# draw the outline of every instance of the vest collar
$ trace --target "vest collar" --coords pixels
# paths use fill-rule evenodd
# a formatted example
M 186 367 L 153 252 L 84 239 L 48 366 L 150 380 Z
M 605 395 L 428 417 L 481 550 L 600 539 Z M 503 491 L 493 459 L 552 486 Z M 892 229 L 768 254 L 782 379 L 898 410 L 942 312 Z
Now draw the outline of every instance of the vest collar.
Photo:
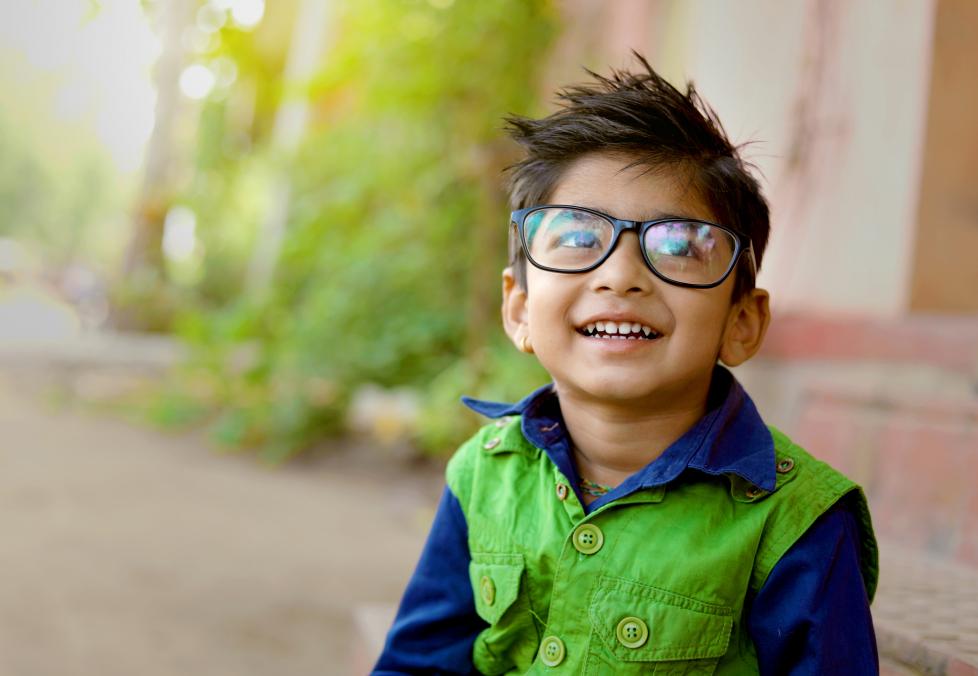
M 640 489 L 663 485 L 676 479 L 687 467 L 712 475 L 734 474 L 769 493 L 776 489 L 776 478 L 774 443 L 753 402 L 733 375 L 724 367 L 717 365 L 713 375 L 706 414 L 657 458 L 630 477 L 613 491 L 592 504 L 591 509 Z M 526 439 L 546 452 L 553 462 L 571 478 L 576 478 L 576 473 L 569 468 L 568 445 L 557 397 L 552 384 L 547 384 L 514 404 L 484 401 L 463 396 L 462 402 L 471 409 L 490 418 L 518 415 L 522 417 L 521 428 Z

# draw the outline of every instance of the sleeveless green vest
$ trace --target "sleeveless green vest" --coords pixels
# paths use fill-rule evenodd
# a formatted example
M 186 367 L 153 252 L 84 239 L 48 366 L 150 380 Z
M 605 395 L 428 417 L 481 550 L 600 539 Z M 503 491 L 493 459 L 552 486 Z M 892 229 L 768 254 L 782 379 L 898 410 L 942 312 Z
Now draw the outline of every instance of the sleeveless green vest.
M 767 494 L 735 475 L 713 476 L 690 470 L 668 485 L 639 491 L 586 515 L 565 477 L 544 453 L 524 438 L 518 417 L 489 424 L 458 450 L 447 468 L 447 480 L 466 517 L 471 557 L 470 575 L 477 612 L 490 626 L 479 635 L 472 650 L 475 667 L 484 674 L 523 673 L 616 674 L 757 674 L 756 652 L 744 625 L 744 599 L 748 590 L 758 591 L 777 562 L 814 521 L 844 496 L 849 495 L 861 520 L 863 578 L 871 601 L 878 576 L 877 551 L 865 498 L 860 487 L 798 447 L 773 427 L 777 468 L 777 489 Z

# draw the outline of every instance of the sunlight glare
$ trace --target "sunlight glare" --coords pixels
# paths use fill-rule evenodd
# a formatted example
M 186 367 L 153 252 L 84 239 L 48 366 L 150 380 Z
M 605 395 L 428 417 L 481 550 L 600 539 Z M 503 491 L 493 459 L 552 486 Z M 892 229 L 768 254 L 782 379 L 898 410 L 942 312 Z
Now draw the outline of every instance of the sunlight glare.
M 253 28 L 260 22 L 263 17 L 265 8 L 264 0 L 234 0 L 231 4 L 231 14 L 233 19 L 236 24 L 243 28 Z
M 208 3 L 200 7 L 196 15 L 196 25 L 198 29 L 206 33 L 212 33 L 217 31 L 223 27 L 227 19 L 227 11 L 217 7 L 212 3 Z
M 181 91 L 188 97 L 192 99 L 199 100 L 208 96 L 216 83 L 216 78 L 214 73 L 208 68 L 201 64 L 194 64 L 185 68 L 180 75 L 179 83 Z
M 164 253 L 168 259 L 177 262 L 187 261 L 193 256 L 196 246 L 196 216 L 193 210 L 185 206 L 177 205 L 168 211 L 164 221 L 163 248 Z
M 55 0 L 38 0 L 34 2 L 0 2 L 0 43 L 8 52 L 23 56 L 23 61 L 8 60 L 8 66 L 21 68 L 28 80 L 37 80 L 41 74 L 54 76 L 60 84 L 54 94 L 51 114 L 71 127 L 79 127 L 79 134 L 95 134 L 121 172 L 127 173 L 138 169 L 154 123 L 155 90 L 149 74 L 161 51 L 160 38 L 152 31 L 151 20 L 137 3 L 127 0 L 102 0 L 98 11 L 90 17 L 86 3 L 66 3 Z

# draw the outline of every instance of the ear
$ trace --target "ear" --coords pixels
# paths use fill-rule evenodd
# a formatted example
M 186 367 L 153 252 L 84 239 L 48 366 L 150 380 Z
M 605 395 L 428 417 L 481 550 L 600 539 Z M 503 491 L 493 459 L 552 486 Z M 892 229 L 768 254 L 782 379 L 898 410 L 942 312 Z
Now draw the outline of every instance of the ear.
M 731 306 L 718 357 L 725 365 L 733 367 L 740 365 L 755 355 L 762 345 L 771 317 L 769 306 L 769 295 L 766 290 L 754 288 Z
M 502 280 L 502 316 L 504 329 L 507 335 L 517 348 L 524 352 L 532 352 L 532 348 L 529 343 L 529 330 L 527 305 L 528 301 L 527 291 L 519 286 L 511 267 L 503 269 Z

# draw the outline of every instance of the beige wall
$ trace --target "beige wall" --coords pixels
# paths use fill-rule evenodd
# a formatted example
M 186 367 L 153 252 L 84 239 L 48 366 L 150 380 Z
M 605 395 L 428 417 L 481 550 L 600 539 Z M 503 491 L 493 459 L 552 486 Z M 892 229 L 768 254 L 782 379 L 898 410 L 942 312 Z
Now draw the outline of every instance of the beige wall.
M 921 191 L 918 210 L 910 302 L 910 309 L 956 313 L 978 313 L 978 122 L 978 3 L 973 0 L 939 0 L 935 26 L 934 52 Z

